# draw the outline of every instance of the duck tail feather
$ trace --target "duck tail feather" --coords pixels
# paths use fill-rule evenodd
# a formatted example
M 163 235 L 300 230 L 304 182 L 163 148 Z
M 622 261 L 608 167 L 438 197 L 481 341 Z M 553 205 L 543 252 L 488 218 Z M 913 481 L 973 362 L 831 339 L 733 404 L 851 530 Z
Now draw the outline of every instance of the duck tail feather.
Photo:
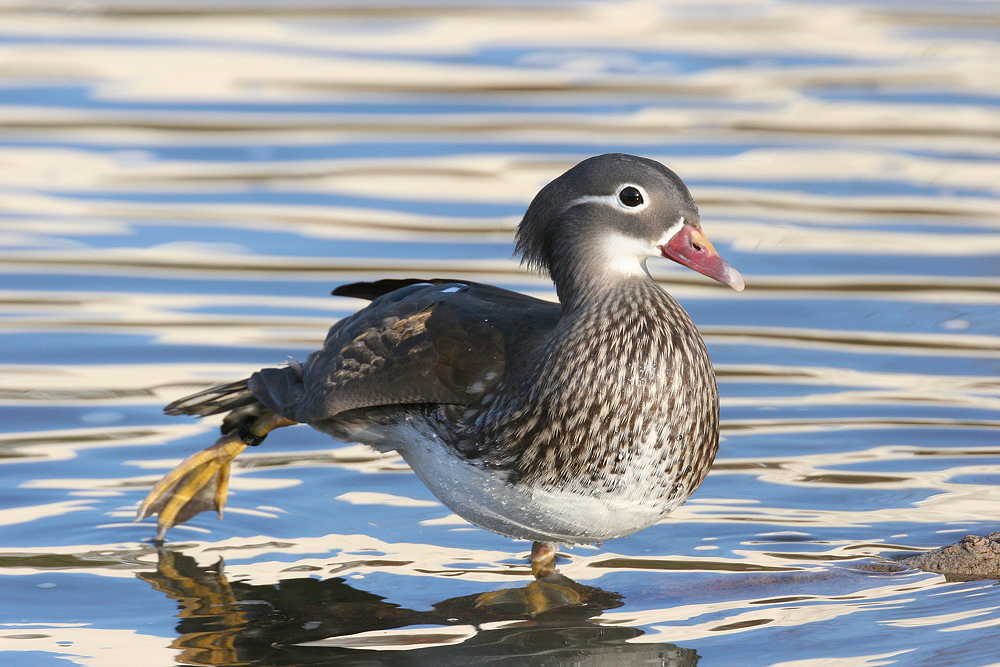
M 214 386 L 210 388 L 179 399 L 167 405 L 163 411 L 168 415 L 195 415 L 201 417 L 227 412 L 258 402 L 252 391 L 248 388 L 248 380 L 244 379 L 237 382 Z

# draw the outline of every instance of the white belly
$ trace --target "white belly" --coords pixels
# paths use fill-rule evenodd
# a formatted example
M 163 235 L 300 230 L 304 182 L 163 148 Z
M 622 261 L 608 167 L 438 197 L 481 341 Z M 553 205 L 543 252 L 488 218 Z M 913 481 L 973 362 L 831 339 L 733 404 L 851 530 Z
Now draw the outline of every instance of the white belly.
M 566 543 L 589 543 L 625 536 L 650 526 L 681 503 L 683 499 L 664 507 L 663 499 L 655 499 L 643 485 L 627 485 L 613 493 L 590 494 L 583 490 L 567 490 L 506 483 L 503 472 L 482 469 L 460 458 L 435 435 L 408 423 L 395 426 L 396 448 L 418 476 L 449 509 L 473 524 L 513 538 Z

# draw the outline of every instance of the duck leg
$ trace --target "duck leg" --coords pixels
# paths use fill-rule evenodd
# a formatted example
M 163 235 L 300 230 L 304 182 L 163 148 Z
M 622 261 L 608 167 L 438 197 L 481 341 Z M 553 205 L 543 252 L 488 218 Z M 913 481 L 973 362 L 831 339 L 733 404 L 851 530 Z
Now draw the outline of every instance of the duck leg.
M 158 513 L 158 528 L 156 540 L 161 542 L 167 530 L 173 526 L 185 522 L 200 512 L 215 509 L 221 520 L 227 497 L 231 461 L 249 446 L 260 444 L 270 431 L 296 423 L 269 410 L 258 417 L 223 436 L 212 446 L 190 456 L 161 479 L 149 493 L 138 509 L 136 521 Z
M 540 579 L 552 575 L 556 573 L 556 553 L 558 545 L 554 543 L 535 541 L 532 546 L 531 557 L 531 570 L 536 579 Z
M 531 568 L 536 580 L 521 588 L 509 588 L 482 594 L 476 599 L 476 607 L 499 605 L 515 605 L 523 608 L 526 614 L 531 617 L 564 606 L 582 604 L 582 597 L 572 586 L 573 582 L 565 577 L 556 573 L 556 557 L 557 543 L 535 541 L 531 553 Z

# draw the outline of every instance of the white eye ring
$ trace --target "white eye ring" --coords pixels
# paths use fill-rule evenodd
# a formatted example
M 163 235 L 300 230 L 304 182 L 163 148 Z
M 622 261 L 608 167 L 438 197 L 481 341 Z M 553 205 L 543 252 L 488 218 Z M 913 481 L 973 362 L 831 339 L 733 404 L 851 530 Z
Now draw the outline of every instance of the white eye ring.
M 643 187 L 637 184 L 627 183 L 620 186 L 616 191 L 614 199 L 616 204 L 619 208 L 629 212 L 637 212 L 643 210 L 649 206 L 649 198 L 648 194 Z M 622 193 L 628 189 L 632 189 L 638 191 L 641 201 L 639 204 L 632 206 L 625 203 L 622 199 Z

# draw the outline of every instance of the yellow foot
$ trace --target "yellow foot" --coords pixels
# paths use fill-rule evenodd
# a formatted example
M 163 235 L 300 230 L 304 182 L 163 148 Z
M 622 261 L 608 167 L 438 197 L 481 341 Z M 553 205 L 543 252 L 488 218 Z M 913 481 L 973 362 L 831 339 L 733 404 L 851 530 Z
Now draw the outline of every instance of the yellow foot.
M 136 522 L 154 514 L 159 514 L 156 540 L 161 542 L 169 527 L 185 522 L 200 512 L 216 509 L 221 520 L 227 497 L 231 461 L 251 444 L 259 444 L 271 430 L 297 423 L 265 409 L 257 418 L 222 437 L 212 446 L 189 457 L 160 480 L 147 496 L 138 509 Z
M 167 530 L 176 524 L 183 523 L 199 513 L 212 509 L 218 510 L 220 520 L 226 503 L 231 461 L 249 446 L 234 434 L 229 434 L 219 439 L 216 444 L 189 457 L 161 479 L 149 493 L 138 509 L 136 522 L 154 514 L 158 514 L 158 529 L 156 539 L 161 542 Z
M 551 575 L 542 580 L 537 580 L 521 588 L 510 588 L 481 594 L 476 600 L 476 608 L 504 605 L 515 605 L 530 617 L 565 606 L 574 606 L 584 604 L 581 595 L 569 585 L 572 581 L 560 575 Z

